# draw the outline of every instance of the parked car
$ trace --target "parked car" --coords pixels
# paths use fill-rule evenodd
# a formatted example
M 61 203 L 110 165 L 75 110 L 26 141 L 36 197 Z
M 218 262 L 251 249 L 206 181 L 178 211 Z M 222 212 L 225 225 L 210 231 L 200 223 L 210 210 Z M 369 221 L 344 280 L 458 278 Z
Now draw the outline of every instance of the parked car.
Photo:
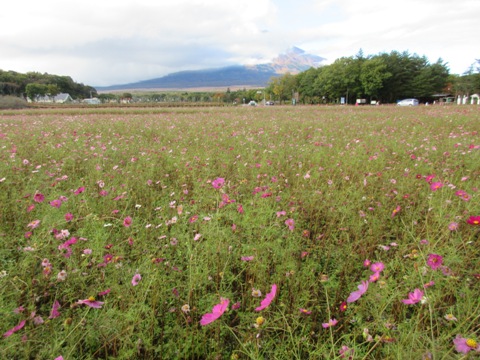
M 264 104 L 268 106 L 273 106 L 274 104 L 274 102 L 272 101 L 268 101 Z
M 419 105 L 419 101 L 417 99 L 413 99 L 414 98 L 410 99 L 405 99 L 398 102 L 397 103 L 398 106 L 417 106 Z
M 256 102 L 252 100 L 253 101 L 251 101 L 247 104 L 250 106 L 257 106 L 257 103 Z

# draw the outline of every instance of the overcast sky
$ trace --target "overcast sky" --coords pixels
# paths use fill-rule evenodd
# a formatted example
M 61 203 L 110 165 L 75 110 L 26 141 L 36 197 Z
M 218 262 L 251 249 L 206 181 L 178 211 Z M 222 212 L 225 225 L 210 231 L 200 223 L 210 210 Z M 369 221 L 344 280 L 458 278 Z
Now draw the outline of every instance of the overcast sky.
M 296 46 L 327 59 L 326 65 L 343 56 L 354 56 L 361 48 L 366 56 L 394 50 L 405 51 L 427 57 L 432 64 L 441 58 L 448 64 L 451 73 L 463 74 L 480 55 L 480 0 L 242 0 L 83 0 L 77 3 L 60 0 L 19 0 L 3 2 L 0 14 L 0 69 L 24 73 L 30 71 L 71 76 L 74 81 L 94 86 L 122 84 L 159 77 L 177 71 L 219 67 L 237 64 L 265 63 L 292 46 Z

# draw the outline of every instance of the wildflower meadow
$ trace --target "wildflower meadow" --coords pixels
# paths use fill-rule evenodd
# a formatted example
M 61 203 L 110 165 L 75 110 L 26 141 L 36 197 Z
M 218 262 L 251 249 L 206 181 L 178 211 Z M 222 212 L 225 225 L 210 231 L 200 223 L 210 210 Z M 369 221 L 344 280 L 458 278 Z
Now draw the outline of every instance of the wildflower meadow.
M 0 117 L 0 359 L 460 359 L 480 357 L 480 110 L 479 106 L 452 106 L 393 107 L 305 106 L 194 108 L 67 108 L 2 111 Z

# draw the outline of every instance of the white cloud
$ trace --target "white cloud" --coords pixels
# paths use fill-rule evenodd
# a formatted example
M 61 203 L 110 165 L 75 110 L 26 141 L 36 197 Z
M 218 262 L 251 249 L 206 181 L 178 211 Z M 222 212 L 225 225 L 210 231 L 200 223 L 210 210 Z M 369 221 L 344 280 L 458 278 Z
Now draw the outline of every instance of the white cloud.
M 135 1 L 89 0 L 67 6 L 64 1 L 50 0 L 38 1 L 26 0 L 22 2 L 6 2 L 0 15 L 0 69 L 23 72 L 35 71 L 69 75 L 77 81 L 92 85 L 103 85 L 127 83 L 161 76 L 175 71 L 252 63 L 265 62 L 294 45 L 333 61 L 342 56 L 353 56 L 361 47 L 366 55 L 395 50 L 425 55 L 433 62 L 439 57 L 450 63 L 452 72 L 461 73 L 480 56 L 476 47 L 480 6 L 477 0 L 458 0 L 454 3 L 444 0 L 382 0 L 344 0 L 340 2 L 331 0 L 257 0 L 253 1 L 223 0 L 139 0 Z

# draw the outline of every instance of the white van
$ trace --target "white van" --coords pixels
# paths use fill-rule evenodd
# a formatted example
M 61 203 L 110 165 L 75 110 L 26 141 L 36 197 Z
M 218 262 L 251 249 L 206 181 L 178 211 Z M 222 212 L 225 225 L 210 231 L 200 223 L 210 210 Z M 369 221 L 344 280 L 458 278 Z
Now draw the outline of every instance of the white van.
M 414 98 L 410 99 L 405 99 L 398 102 L 397 103 L 398 106 L 417 106 L 419 105 L 419 101 L 417 99 L 413 99 Z

